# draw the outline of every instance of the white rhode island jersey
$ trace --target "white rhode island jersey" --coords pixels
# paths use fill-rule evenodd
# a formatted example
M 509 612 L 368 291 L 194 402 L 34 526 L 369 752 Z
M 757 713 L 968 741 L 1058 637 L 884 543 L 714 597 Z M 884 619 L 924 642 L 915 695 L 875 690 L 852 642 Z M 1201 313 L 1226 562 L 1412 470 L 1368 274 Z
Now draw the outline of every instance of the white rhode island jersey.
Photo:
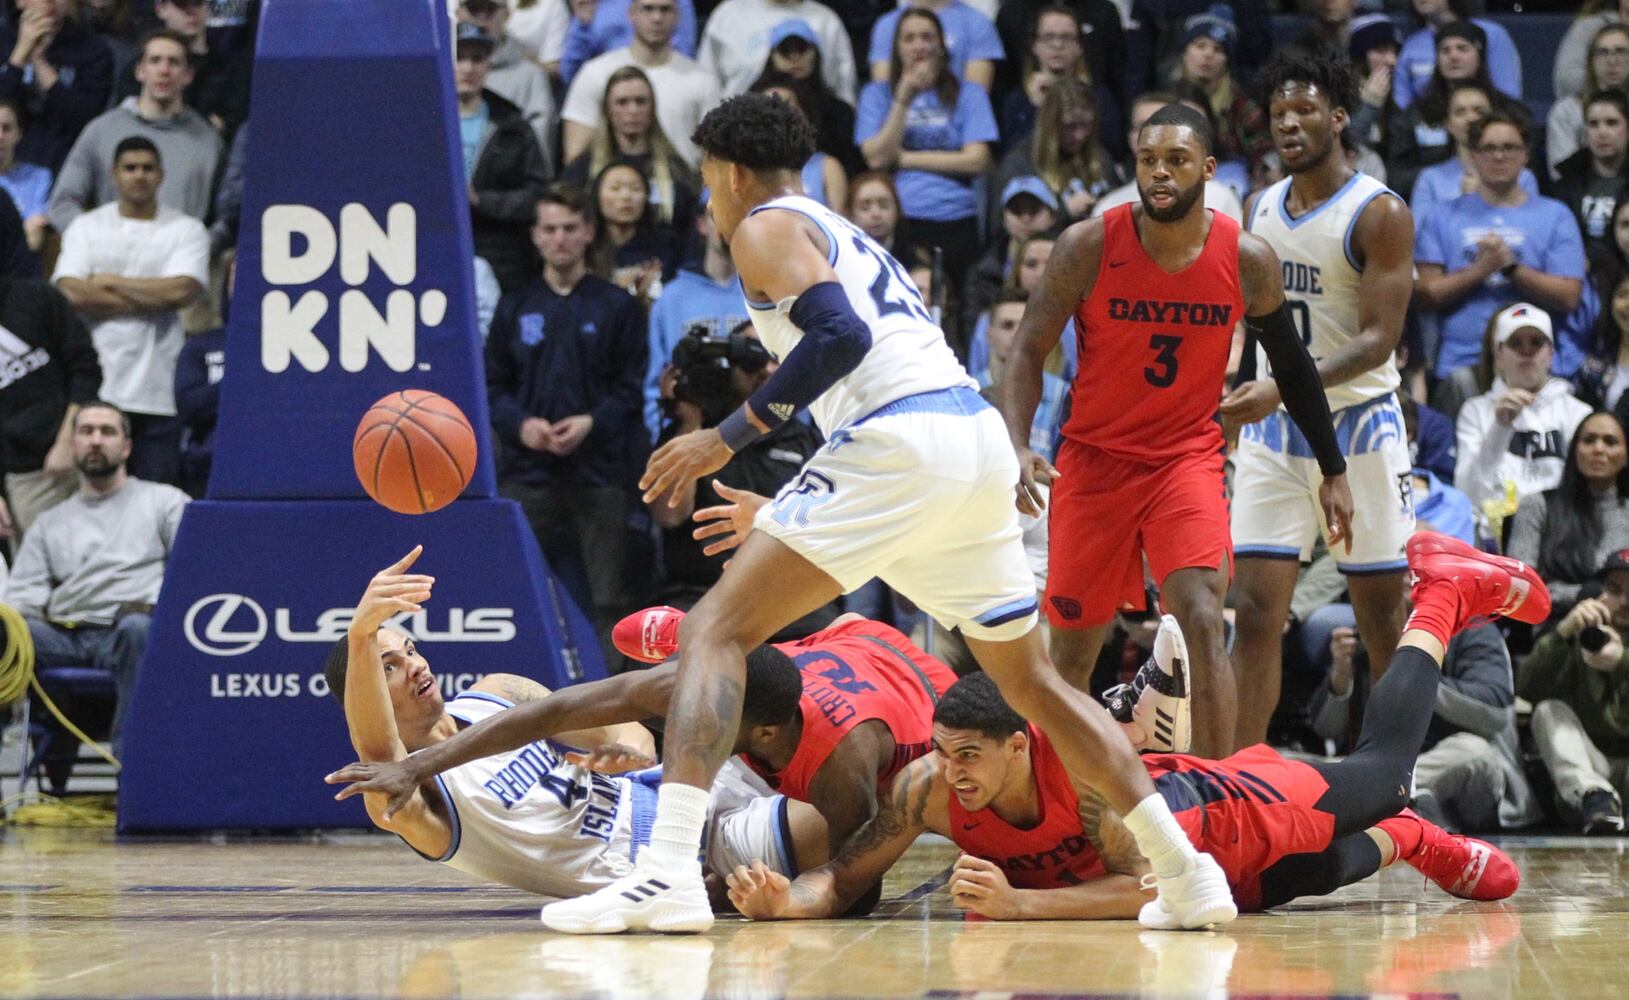
M 1323 360 L 1359 333 L 1359 286 L 1362 270 L 1353 259 L 1352 235 L 1362 211 L 1375 197 L 1392 192 L 1382 183 L 1362 173 L 1357 173 L 1325 203 L 1294 220 L 1285 208 L 1292 180 L 1288 177 L 1266 189 L 1258 199 L 1247 223 L 1248 230 L 1268 242 L 1282 262 L 1284 290 L 1293 320 L 1314 359 Z M 1340 410 L 1394 392 L 1401 382 L 1392 357 L 1380 365 L 1326 391 L 1331 409 Z M 1258 373 L 1269 371 L 1264 352 L 1258 347 Z
M 654 813 L 655 790 L 623 778 L 593 774 L 563 760 L 564 747 L 546 740 L 534 742 L 520 749 L 474 761 L 443 773 L 436 778 L 445 798 L 452 837 L 447 855 L 435 859 L 478 878 L 553 897 L 572 897 L 592 892 L 632 870 L 630 855 L 636 822 L 645 832 Z M 447 712 L 470 725 L 513 706 L 508 701 L 486 693 L 468 692 L 447 703 Z
M 872 345 L 858 367 L 837 382 L 809 407 L 820 430 L 829 438 L 834 431 L 850 425 L 887 404 L 905 397 L 964 385 L 977 391 L 978 383 L 967 374 L 947 343 L 941 329 L 934 323 L 906 268 L 852 223 L 820 203 L 803 196 L 785 196 L 760 205 L 752 214 L 773 209 L 793 210 L 812 219 L 824 230 L 829 246 L 828 258 L 856 314 L 871 331 Z M 795 299 L 788 298 L 778 303 L 748 301 L 750 316 L 762 342 L 777 359 L 785 359 L 804 335 L 788 316 Z

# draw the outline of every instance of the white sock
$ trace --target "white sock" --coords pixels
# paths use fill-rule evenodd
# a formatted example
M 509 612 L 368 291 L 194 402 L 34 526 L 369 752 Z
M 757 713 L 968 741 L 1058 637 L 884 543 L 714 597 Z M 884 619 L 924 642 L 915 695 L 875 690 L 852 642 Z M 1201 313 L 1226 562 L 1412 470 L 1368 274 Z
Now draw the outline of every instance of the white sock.
M 1141 852 L 1148 860 L 1156 875 L 1162 878 L 1176 877 L 1185 870 L 1191 857 L 1197 853 L 1161 796 L 1156 792 L 1145 798 L 1122 819 L 1135 839 Z
M 649 845 L 645 848 L 662 867 L 682 870 L 697 864 L 703 830 L 706 819 L 710 797 L 708 790 L 674 782 L 665 782 L 659 787 L 657 808 Z

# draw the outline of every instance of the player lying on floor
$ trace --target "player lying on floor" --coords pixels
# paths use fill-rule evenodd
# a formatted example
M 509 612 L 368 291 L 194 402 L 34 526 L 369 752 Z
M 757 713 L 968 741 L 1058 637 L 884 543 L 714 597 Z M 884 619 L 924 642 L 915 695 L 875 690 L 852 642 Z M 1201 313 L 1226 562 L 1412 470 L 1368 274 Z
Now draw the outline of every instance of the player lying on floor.
M 632 870 L 635 855 L 649 839 L 657 795 L 654 783 L 594 773 L 574 762 L 572 748 L 617 743 L 644 755 L 655 752 L 649 732 L 629 719 L 650 717 L 649 712 L 602 723 L 587 722 L 550 731 L 553 739 L 530 738 L 406 786 L 394 797 L 368 792 L 363 799 L 374 825 L 395 833 L 421 855 L 481 878 L 558 898 L 590 893 Z M 343 706 L 352 742 L 360 758 L 377 766 L 420 757 L 487 719 L 512 717 L 561 697 L 531 679 L 509 674 L 488 674 L 467 691 L 445 704 L 428 664 L 408 635 L 384 624 L 396 614 L 416 612 L 430 597 L 434 578 L 410 572 L 421 547 L 373 577 L 357 607 L 349 633 L 331 649 L 324 669 L 331 689 Z M 811 846 L 806 863 L 825 860 L 825 826 L 812 808 L 774 794 L 743 771 L 726 768 L 710 791 L 707 861 L 717 871 L 757 857 L 796 873 L 795 859 L 786 856 L 787 840 Z
M 1469 622 L 1497 614 L 1533 624 L 1546 619 L 1549 595 L 1538 575 L 1517 561 L 1487 555 L 1444 536 L 1421 532 L 1407 544 L 1415 579 L 1413 613 L 1389 669 L 1375 687 L 1358 744 L 1351 756 L 1337 762 L 1300 763 L 1258 744 L 1217 762 L 1182 754 L 1146 755 L 1141 760 L 1196 848 L 1208 852 L 1222 865 L 1240 910 L 1260 910 L 1348 885 L 1400 858 L 1446 890 L 1465 899 L 1498 899 L 1514 893 L 1520 875 L 1511 860 L 1491 845 L 1442 831 L 1404 810 L 1416 756 L 1431 718 L 1445 645 Z M 1144 888 L 1148 867 L 1120 820 L 1091 789 L 1072 779 L 1044 736 L 1014 713 L 982 674 L 960 679 L 935 709 L 935 751 L 900 771 L 888 801 L 831 862 L 792 881 L 761 866 L 743 866 L 729 876 L 730 898 L 742 913 L 758 919 L 828 917 L 843 911 L 844 901 L 885 873 L 924 831 L 940 832 L 964 850 L 949 888 L 957 905 L 992 918 L 1125 919 L 1136 918 L 1153 895 Z
M 415 608 L 428 579 L 404 574 L 410 559 L 376 576 L 359 607 L 351 636 L 335 645 L 327 670 L 332 688 L 346 705 L 354 743 L 364 759 L 328 776 L 329 783 L 355 782 L 337 797 L 362 794 L 375 824 L 399 834 L 418 852 L 479 876 L 553 895 L 580 883 L 544 877 L 535 867 L 569 861 L 573 829 L 594 837 L 622 858 L 638 849 L 653 780 L 613 778 L 614 790 L 581 766 L 569 748 L 617 743 L 632 750 L 611 757 L 638 765 L 650 762 L 650 734 L 630 722 L 664 715 L 673 689 L 675 662 L 555 692 L 514 675 L 490 675 L 443 708 L 427 663 L 404 634 L 378 626 L 392 614 Z M 779 791 L 729 768 L 715 785 L 708 864 L 723 873 L 767 850 L 766 864 L 791 875 L 820 864 L 875 812 L 879 792 L 899 769 L 931 749 L 933 705 L 955 681 L 954 673 L 889 626 L 848 614 L 804 641 L 761 647 L 749 658 L 744 721 L 733 747 L 741 762 Z M 1169 747 L 1188 732 L 1184 651 L 1173 619 L 1165 622 L 1155 641 L 1156 656 L 1112 702 L 1133 745 Z M 681 612 L 658 608 L 630 617 L 616 632 L 625 653 L 649 661 L 672 656 Z M 381 711 L 356 677 L 378 677 L 382 669 L 403 751 L 366 738 Z M 849 911 L 867 913 L 880 894 L 880 879 Z M 493 828 L 475 839 L 468 831 L 470 815 L 493 821 Z M 463 839 L 452 833 L 463 817 Z M 613 809 L 609 820 L 592 807 Z

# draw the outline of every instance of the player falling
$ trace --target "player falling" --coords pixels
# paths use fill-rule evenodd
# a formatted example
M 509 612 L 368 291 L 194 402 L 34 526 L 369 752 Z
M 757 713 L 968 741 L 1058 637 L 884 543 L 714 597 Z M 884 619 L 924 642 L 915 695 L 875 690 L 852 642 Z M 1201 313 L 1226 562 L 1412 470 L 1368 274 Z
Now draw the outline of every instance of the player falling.
M 1324 474 L 1318 496 L 1331 526 L 1331 545 L 1348 537 L 1353 504 L 1344 479 L 1345 466 L 1315 366 L 1291 321 L 1284 299 L 1279 260 L 1265 243 L 1201 202 L 1215 169 L 1209 123 L 1201 113 L 1176 103 L 1156 111 L 1140 131 L 1136 156 L 1141 205 L 1127 205 L 1066 229 L 1054 248 L 1038 291 L 1029 301 L 1000 400 L 1021 469 L 1018 506 L 1033 515 L 1048 503 L 1038 484 L 1052 483 L 1047 602 L 1055 660 L 1083 688 L 1118 609 L 1143 606 L 1145 554 L 1165 609 L 1177 617 L 1192 652 L 1194 751 L 1219 758 L 1233 748 L 1235 705 L 1233 678 L 1223 643 L 1222 604 L 1232 564 L 1223 464 L 1224 439 L 1215 418 L 1235 327 L 1240 317 L 1274 363 L 1276 384 Z M 1027 447 L 1045 360 L 1072 316 L 1080 339 L 1079 363 L 1057 468 Z
M 682 622 L 677 688 L 667 720 L 665 773 L 650 847 L 641 852 L 636 873 L 596 893 L 543 908 L 544 925 L 565 932 L 704 931 L 713 923 L 697 858 L 712 777 L 731 749 L 740 718 L 746 654 L 786 624 L 878 576 L 944 625 L 960 628 L 976 658 L 1012 704 L 1052 738 L 1062 758 L 1119 811 L 1158 879 L 1158 894 L 1141 916 L 1153 928 L 1193 928 L 1231 921 L 1237 913 L 1220 868 L 1192 847 L 1105 709 L 1057 675 L 1038 635 L 1036 599 L 1010 494 L 1019 472 L 1002 422 L 954 357 L 902 266 L 848 220 L 801 194 L 800 170 L 814 149 L 810 126 L 794 109 L 770 96 L 749 94 L 730 99 L 709 113 L 695 132 L 714 220 L 731 249 L 760 339 L 781 364 L 768 382 L 720 426 L 677 437 L 653 455 L 641 484 L 648 503 L 724 466 L 735 451 L 808 407 L 828 442 L 770 505 L 737 511 L 737 532 L 745 537 L 728 570 Z

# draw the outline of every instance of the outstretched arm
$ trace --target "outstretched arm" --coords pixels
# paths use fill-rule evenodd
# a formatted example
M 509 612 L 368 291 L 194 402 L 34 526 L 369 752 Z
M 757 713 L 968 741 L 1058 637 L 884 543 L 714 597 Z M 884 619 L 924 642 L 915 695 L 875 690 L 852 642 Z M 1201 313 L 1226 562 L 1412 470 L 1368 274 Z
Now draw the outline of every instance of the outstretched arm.
M 899 859 L 922 832 L 931 829 L 948 834 L 947 792 L 932 755 L 916 760 L 896 777 L 887 802 L 848 840 L 833 860 L 790 881 L 758 862 L 751 867 L 741 866 L 727 877 L 730 899 L 742 914 L 752 919 L 820 919 L 842 914 Z
M 548 735 L 561 743 L 584 749 L 614 745 L 633 750 L 646 757 L 655 758 L 655 743 L 649 731 L 636 720 L 571 729 Z M 470 689 L 498 695 L 518 706 L 535 703 L 554 695 L 549 688 L 533 679 L 513 674 L 488 674 Z M 674 668 L 670 665 L 663 668 L 666 677 L 671 678 Z
M 1064 327 L 1095 283 L 1103 245 L 1103 220 L 1092 219 L 1070 226 L 1060 237 L 1050 255 L 1038 288 L 1027 303 L 1005 374 L 998 389 L 998 404 L 1020 462 L 1019 510 L 1037 516 L 1045 506 L 1045 496 L 1039 485 L 1049 484 L 1058 474 L 1056 469 L 1029 449 L 1031 429 L 1042 391 L 1042 375 L 1047 357 L 1057 345 Z
M 335 796 L 340 800 L 360 793 L 389 802 L 383 812 L 386 819 L 403 806 L 420 785 L 442 772 L 480 758 L 516 749 L 536 740 L 569 732 L 664 715 L 671 695 L 677 664 L 669 663 L 647 670 L 633 671 L 607 679 L 569 687 L 496 714 L 427 749 L 392 764 L 354 763 L 326 777 L 329 784 L 349 784 Z

